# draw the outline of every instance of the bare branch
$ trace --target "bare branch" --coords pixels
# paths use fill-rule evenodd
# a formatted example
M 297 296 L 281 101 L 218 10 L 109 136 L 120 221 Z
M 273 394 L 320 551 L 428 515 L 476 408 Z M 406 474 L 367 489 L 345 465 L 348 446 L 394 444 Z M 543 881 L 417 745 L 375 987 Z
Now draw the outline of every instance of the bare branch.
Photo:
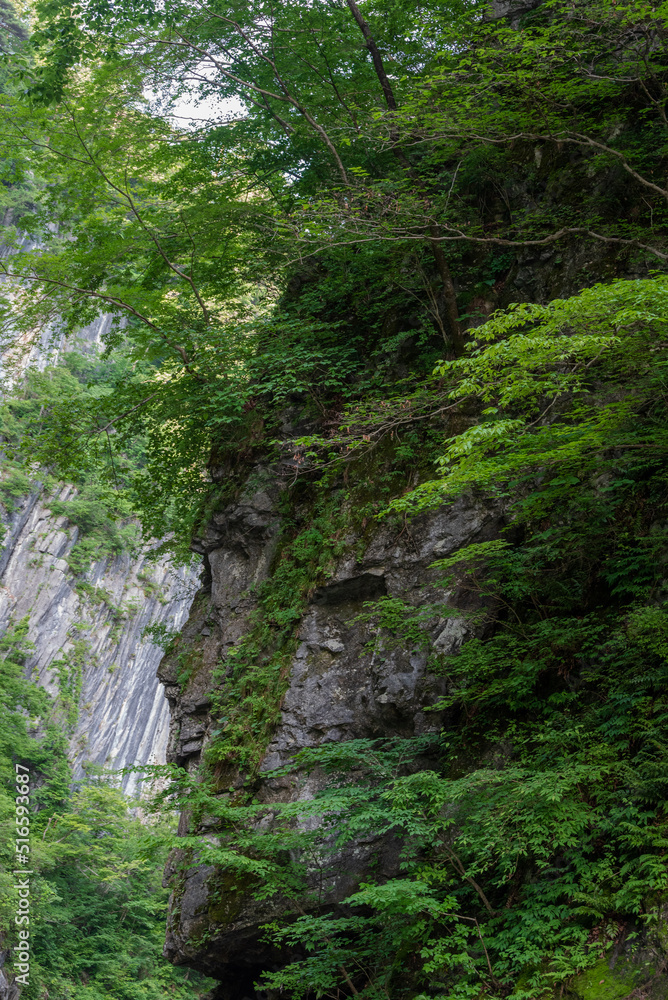
M 465 242 L 512 247 L 546 246 L 572 235 L 585 235 L 598 241 L 647 251 L 661 260 L 668 260 L 668 254 L 657 247 L 646 244 L 636 239 L 608 236 L 583 227 L 565 227 L 543 238 L 537 239 L 515 240 L 490 236 L 474 236 L 450 226 L 444 226 L 446 232 L 432 237 L 433 241 L 438 243 Z M 404 241 L 424 241 L 424 234 L 396 228 L 392 233 L 386 234 L 376 232 L 368 236 L 353 234 L 350 239 L 338 240 L 328 240 L 327 247 L 348 246 L 377 241 L 397 242 Z M 295 258 L 288 263 L 295 263 Z M 308 242 L 302 237 L 302 242 Z M 312 239 L 311 244 L 317 244 Z

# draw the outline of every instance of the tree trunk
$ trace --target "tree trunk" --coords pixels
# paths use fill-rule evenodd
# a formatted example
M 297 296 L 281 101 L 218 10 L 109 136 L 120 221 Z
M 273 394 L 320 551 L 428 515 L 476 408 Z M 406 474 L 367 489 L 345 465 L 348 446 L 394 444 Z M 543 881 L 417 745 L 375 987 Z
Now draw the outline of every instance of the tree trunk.
M 440 228 L 433 222 L 430 226 L 430 237 L 429 241 L 435 263 L 442 283 L 445 301 L 445 310 L 444 321 L 455 355 L 459 356 L 463 353 L 464 343 L 460 324 L 453 279 L 440 242 Z M 390 113 L 397 111 L 397 104 L 389 78 L 386 73 L 380 51 L 360 10 L 354 0 L 346 0 L 348 6 L 361 31 L 372 59 L 375 71 L 381 86 L 387 107 Z M 394 153 L 408 173 L 425 194 L 425 185 L 412 166 L 407 156 L 398 144 L 398 132 L 391 134 Z

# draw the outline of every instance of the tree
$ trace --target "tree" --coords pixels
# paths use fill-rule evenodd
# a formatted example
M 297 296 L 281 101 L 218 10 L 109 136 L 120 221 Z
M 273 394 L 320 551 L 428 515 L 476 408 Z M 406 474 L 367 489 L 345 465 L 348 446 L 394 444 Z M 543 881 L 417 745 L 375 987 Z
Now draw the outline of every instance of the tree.
M 310 196 L 319 188 L 332 189 L 339 204 L 345 203 L 367 173 L 383 176 L 388 172 L 387 157 L 371 153 L 365 141 L 372 114 L 384 105 L 392 120 L 398 111 L 397 90 L 406 90 L 398 80 L 390 81 L 384 58 L 401 65 L 401 71 L 416 80 L 424 70 L 424 60 L 433 58 L 434 44 L 425 46 L 425 19 L 435 28 L 446 14 L 460 26 L 471 5 L 456 0 L 445 10 L 412 10 L 409 5 L 399 4 L 363 15 L 357 4 L 318 3 L 310 6 L 261 4 L 219 8 L 215 4 L 172 8 L 163 14 L 141 3 L 120 13 L 113 24 L 93 5 L 55 13 L 53 4 L 44 7 L 48 20 L 38 39 L 52 46 L 44 87 L 60 94 L 66 67 L 84 52 L 107 45 L 112 32 L 119 34 L 129 52 L 142 61 L 151 84 L 170 97 L 195 89 L 201 98 L 244 105 L 244 120 L 234 122 L 233 142 L 248 137 L 255 149 L 260 135 L 263 144 L 247 165 L 274 197 L 282 194 L 290 203 L 301 190 Z M 424 233 L 433 254 L 443 288 L 445 329 L 456 351 L 461 354 L 462 344 L 454 286 L 439 240 L 437 223 L 429 222 Z M 419 197 L 430 198 L 427 180 L 397 144 L 392 153 Z M 384 24 L 384 57 L 371 23 Z M 221 132 L 215 114 L 207 129 L 214 141 Z M 366 45 L 360 47 L 356 33 L 359 29 Z M 287 191 L 284 177 L 286 170 L 291 182 Z M 90 33 L 96 33 L 96 43 L 89 43 Z

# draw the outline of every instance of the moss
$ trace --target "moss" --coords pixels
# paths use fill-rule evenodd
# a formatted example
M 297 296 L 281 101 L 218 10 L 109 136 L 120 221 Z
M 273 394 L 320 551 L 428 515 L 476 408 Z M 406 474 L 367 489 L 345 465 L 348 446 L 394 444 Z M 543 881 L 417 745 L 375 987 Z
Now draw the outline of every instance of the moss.
M 87 599 L 93 604 L 106 604 L 110 609 L 114 608 L 113 596 L 105 588 L 93 585 L 86 580 L 81 579 L 76 581 L 73 588 L 78 595 L 82 600 Z
M 71 729 L 75 726 L 78 719 L 79 703 L 82 687 L 82 680 L 84 668 L 88 662 L 94 658 L 91 653 L 90 641 L 81 638 L 71 639 L 70 649 L 61 651 L 61 656 L 51 661 L 50 668 L 57 676 L 59 689 L 58 706 L 63 715 L 62 723 L 66 728 Z M 83 706 L 86 711 L 90 710 L 90 702 Z
M 289 685 L 290 670 L 298 639 L 299 625 L 310 596 L 317 585 L 330 575 L 336 559 L 346 546 L 339 538 L 345 534 L 346 521 L 340 505 L 327 496 L 309 497 L 308 513 L 298 526 L 290 516 L 292 497 L 283 498 L 284 527 L 272 559 L 269 578 L 257 587 L 258 604 L 248 617 L 247 630 L 240 643 L 228 651 L 214 672 L 213 715 L 217 724 L 205 755 L 209 768 L 219 775 L 226 765 L 233 764 L 253 774 L 259 766 L 280 715 L 282 699 Z
M 251 891 L 255 879 L 230 871 L 223 871 L 219 869 L 213 882 L 213 887 L 209 897 L 211 901 L 207 913 L 210 922 L 219 925 L 225 925 L 232 924 L 241 912 L 246 902 L 252 898 Z
M 572 982 L 571 986 L 574 996 L 581 1000 L 620 1000 L 633 990 L 637 983 L 638 973 L 629 971 L 628 965 L 619 963 L 614 970 L 610 970 L 607 958 L 603 958 L 592 967 L 582 973 Z
M 279 504 L 283 527 L 272 556 L 268 579 L 257 587 L 258 604 L 248 618 L 247 629 L 241 641 L 227 652 L 213 673 L 213 737 L 205 752 L 205 762 L 213 773 L 227 781 L 229 766 L 236 766 L 253 778 L 280 717 L 282 701 L 290 682 L 290 673 L 303 614 L 316 588 L 331 578 L 338 560 L 347 551 L 353 551 L 359 560 L 379 526 L 374 516 L 383 502 L 403 491 L 414 473 L 397 467 L 397 441 L 383 440 L 373 454 L 365 453 L 345 469 L 333 468 L 316 484 L 299 481 L 283 493 Z M 266 483 L 265 475 L 250 478 L 241 493 L 248 494 Z
M 206 666 L 200 646 L 194 645 L 177 652 L 175 657 L 177 666 L 177 681 L 183 693 L 188 686 L 201 672 Z
M 145 596 L 148 599 L 155 599 L 164 604 L 164 591 L 162 585 L 153 578 L 148 570 L 144 570 L 137 573 L 137 578 Z

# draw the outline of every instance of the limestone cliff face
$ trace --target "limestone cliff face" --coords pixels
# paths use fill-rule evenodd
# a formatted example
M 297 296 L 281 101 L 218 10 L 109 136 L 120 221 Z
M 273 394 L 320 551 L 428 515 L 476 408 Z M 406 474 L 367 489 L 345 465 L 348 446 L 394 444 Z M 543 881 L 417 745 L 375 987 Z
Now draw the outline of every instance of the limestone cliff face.
M 71 758 L 77 778 L 86 762 L 120 768 L 135 764 L 164 763 L 169 727 L 169 709 L 155 671 L 162 655 L 160 647 L 141 636 L 146 626 L 160 624 L 176 632 L 184 622 L 198 586 L 200 567 L 196 559 L 190 568 L 173 568 L 166 557 L 152 559 L 149 545 L 141 553 L 93 562 L 82 580 L 75 578 L 66 561 L 78 538 L 77 528 L 64 517 L 53 517 L 45 503 L 39 484 L 9 516 L 2 517 L 0 557 L 0 635 L 27 616 L 29 620 L 29 640 L 35 645 L 26 667 L 59 702 L 59 711 L 71 735 Z M 68 342 L 57 326 L 44 328 L 26 353 L 23 365 L 43 368 L 74 347 L 86 352 L 98 350 L 110 328 L 123 327 L 124 320 L 102 313 Z M 120 782 L 129 796 L 138 790 L 138 776 L 126 774 Z M 74 488 L 65 486 L 59 498 L 65 500 L 74 496 Z
M 155 673 L 163 651 L 141 634 L 146 626 L 163 623 L 168 629 L 178 629 L 185 619 L 197 587 L 199 567 L 173 569 L 165 557 L 152 561 L 149 547 L 137 556 L 125 554 L 112 560 L 103 559 L 92 564 L 82 580 L 74 577 L 66 560 L 77 540 L 77 529 L 63 517 L 54 518 L 44 504 L 39 488 L 25 498 L 8 520 L 0 561 L 0 634 L 27 616 L 29 621 L 29 639 L 35 644 L 26 666 L 57 699 L 61 716 L 67 717 L 75 775 L 80 775 L 85 761 L 121 768 L 132 764 L 164 763 L 169 724 L 168 705 Z M 136 792 L 138 777 L 129 774 L 121 780 L 127 794 Z M 74 490 L 65 486 L 59 499 L 67 499 Z
M 437 573 L 429 568 L 433 561 L 469 543 L 492 537 L 499 529 L 498 512 L 460 502 L 415 520 L 407 531 L 384 527 L 372 534 L 362 555 L 359 539 L 351 537 L 330 578 L 316 590 L 302 620 L 280 719 L 262 762 L 256 793 L 261 802 L 310 798 L 320 785 L 314 776 L 295 783 L 261 775 L 287 762 L 296 751 L 330 742 L 366 737 L 419 734 L 440 729 L 445 719 L 427 708 L 443 690 L 443 681 L 429 674 L 426 653 L 400 648 L 368 649 L 372 628 L 356 620 L 366 602 L 387 594 L 417 606 L 433 602 L 443 606 L 443 617 L 432 626 L 431 643 L 442 653 L 457 651 L 467 630 L 459 611 L 470 606 L 465 594 L 447 593 L 436 586 Z M 181 640 L 198 653 L 200 665 L 183 689 L 178 686 L 176 659 L 167 656 L 159 669 L 172 707 L 173 724 L 168 758 L 193 770 L 214 726 L 208 712 L 214 668 L 244 633 L 254 601 L 247 588 L 268 574 L 280 524 L 277 512 L 278 487 L 245 494 L 239 502 L 216 516 L 200 544 L 210 571 L 210 586 L 199 593 Z M 254 996 L 252 982 L 277 959 L 258 933 L 258 925 L 271 918 L 273 904 L 260 904 L 225 886 L 225 879 L 210 866 L 201 865 L 177 876 L 164 952 L 175 964 L 185 963 L 222 980 L 220 997 Z M 358 846 L 340 863 L 327 888 L 327 902 L 342 900 L 358 884 L 373 857 L 387 875 L 397 868 L 396 846 L 371 841 Z M 180 860 L 177 853 L 170 866 L 173 876 Z M 216 836 L 209 828 L 200 832 Z

